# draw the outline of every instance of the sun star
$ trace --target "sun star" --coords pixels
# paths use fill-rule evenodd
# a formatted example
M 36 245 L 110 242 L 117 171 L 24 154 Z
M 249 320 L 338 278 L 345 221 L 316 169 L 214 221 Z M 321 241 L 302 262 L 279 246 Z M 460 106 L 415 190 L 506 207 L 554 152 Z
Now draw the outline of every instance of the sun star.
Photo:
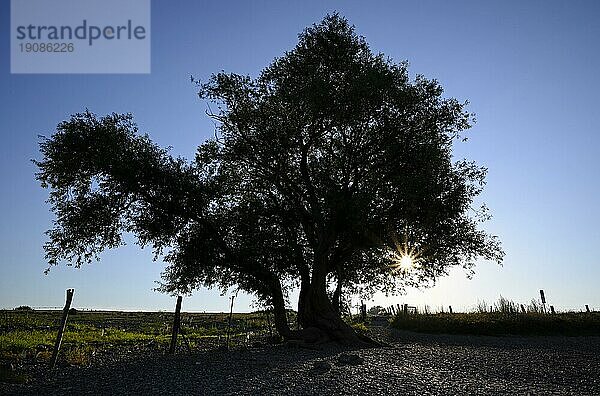
M 409 247 L 407 232 L 406 230 L 403 243 L 398 242 L 398 237 L 392 236 L 395 249 L 393 247 L 390 251 L 390 258 L 392 262 L 390 267 L 399 272 L 406 273 L 418 267 L 422 250 L 417 251 L 414 247 Z

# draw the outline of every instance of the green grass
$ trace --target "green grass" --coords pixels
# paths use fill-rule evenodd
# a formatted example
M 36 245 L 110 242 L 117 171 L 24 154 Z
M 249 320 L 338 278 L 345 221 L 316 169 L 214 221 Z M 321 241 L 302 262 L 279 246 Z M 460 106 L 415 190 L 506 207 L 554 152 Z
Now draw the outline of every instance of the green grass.
M 35 349 L 39 346 L 51 347 L 53 344 L 53 338 L 57 337 L 48 331 L 40 330 L 16 330 L 4 334 L 0 334 L 0 351 L 4 351 L 14 353 L 19 353 L 31 349 Z
M 428 333 L 491 335 L 555 335 L 578 336 L 600 335 L 600 313 L 563 313 L 551 314 L 533 313 L 478 312 L 474 313 L 458 313 L 416 314 L 398 315 L 393 318 L 392 326 L 399 329 Z
M 174 313 L 154 312 L 89 312 L 85 311 L 69 316 L 63 339 L 63 350 L 68 362 L 75 364 L 86 364 L 89 356 L 97 347 L 108 347 L 153 342 L 166 348 L 170 340 Z M 15 361 L 33 357 L 47 361 L 54 344 L 63 311 L 30 311 L 2 310 L 0 314 L 0 361 Z M 181 313 L 181 327 L 192 347 L 207 339 L 216 344 L 219 339 L 224 340 L 228 322 L 228 314 L 220 313 Z M 267 317 L 263 312 L 244 314 L 234 314 L 232 319 L 231 334 L 233 344 L 244 342 L 236 339 L 248 333 L 268 334 Z

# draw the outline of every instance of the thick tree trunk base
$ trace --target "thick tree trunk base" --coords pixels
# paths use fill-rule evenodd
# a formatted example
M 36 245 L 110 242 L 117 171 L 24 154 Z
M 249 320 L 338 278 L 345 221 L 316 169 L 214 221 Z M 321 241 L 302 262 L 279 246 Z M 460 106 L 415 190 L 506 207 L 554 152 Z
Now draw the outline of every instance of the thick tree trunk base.
M 328 297 L 326 289 L 325 277 L 321 276 L 319 282 L 309 282 L 310 278 L 306 277 L 302 281 L 298 305 L 298 316 L 299 322 L 303 328 L 299 330 L 291 330 L 288 323 L 283 295 L 278 278 L 273 278 L 273 301 L 274 323 L 278 333 L 287 341 L 301 342 L 307 345 L 317 345 L 329 342 L 333 342 L 344 345 L 356 347 L 372 347 L 383 346 L 380 342 L 376 341 L 365 335 L 359 334 L 341 318 L 340 313 L 335 308 Z

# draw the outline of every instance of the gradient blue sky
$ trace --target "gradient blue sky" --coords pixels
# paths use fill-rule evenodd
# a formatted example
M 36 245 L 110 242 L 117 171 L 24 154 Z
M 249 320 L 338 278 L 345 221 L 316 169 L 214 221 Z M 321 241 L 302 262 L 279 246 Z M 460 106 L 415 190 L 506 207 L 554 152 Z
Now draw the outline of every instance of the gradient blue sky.
M 600 89 L 599 69 L 600 3 L 596 1 L 305 1 L 152 1 L 152 72 L 148 75 L 11 75 L 9 53 L 9 1 L 0 1 L 0 124 L 0 214 L 0 309 L 25 304 L 33 306 L 62 306 L 66 287 L 75 287 L 75 307 L 157 310 L 173 310 L 174 298 L 151 291 L 164 265 L 151 260 L 151 253 L 132 244 L 103 255 L 102 261 L 78 270 L 64 266 L 56 267 L 45 277 L 42 244 L 53 217 L 44 201 L 48 195 L 33 178 L 35 168 L 29 159 L 39 158 L 37 134 L 50 135 L 58 122 L 87 108 L 96 113 L 132 112 L 142 130 L 163 146 L 173 146 L 172 153 L 191 158 L 197 145 L 213 133 L 213 126 L 203 113 L 207 106 L 198 100 L 189 76 L 204 78 L 221 69 L 254 76 L 274 58 L 295 45 L 299 31 L 337 9 L 364 35 L 374 51 L 380 51 L 398 61 L 409 60 L 411 72 L 440 80 L 447 95 L 472 102 L 468 109 L 477 114 L 477 123 L 469 134 L 470 140 L 455 147 L 456 156 L 474 159 L 489 168 L 488 184 L 482 197 L 495 217 L 484 228 L 500 237 L 507 255 L 503 267 L 482 261 L 470 281 L 460 268 L 429 290 L 410 290 L 407 296 L 376 296 L 374 302 L 384 305 L 394 303 L 471 308 L 480 300 L 494 301 L 501 295 L 524 303 L 536 297 L 540 288 L 545 289 L 549 302 L 560 308 L 582 309 L 585 303 L 600 310 L 600 227 L 600 210 L 597 205 L 600 194 L 600 150 L 598 96 Z M 200 290 L 184 301 L 184 310 L 210 311 L 227 310 L 227 298 L 214 291 Z M 240 297 L 237 310 L 250 310 L 250 298 Z

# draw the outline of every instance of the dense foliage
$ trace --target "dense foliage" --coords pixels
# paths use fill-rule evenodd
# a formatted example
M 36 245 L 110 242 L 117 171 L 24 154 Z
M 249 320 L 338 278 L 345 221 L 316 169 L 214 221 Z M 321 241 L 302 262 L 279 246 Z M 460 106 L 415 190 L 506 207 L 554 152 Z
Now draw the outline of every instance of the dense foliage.
M 304 329 L 315 328 L 331 339 L 352 339 L 355 333 L 339 318 L 342 291 L 394 291 L 408 284 L 421 284 L 447 273 L 449 267 L 460 265 L 470 269 L 478 257 L 501 262 L 503 254 L 498 241 L 477 227 L 487 216 L 485 209 L 472 206 L 484 183 L 485 170 L 472 162 L 452 160 L 452 143 L 469 127 L 472 117 L 458 100 L 443 98 L 441 85 L 420 75 L 410 80 L 406 63 L 395 64 L 381 54 L 374 54 L 343 17 L 332 15 L 301 33 L 296 48 L 277 59 L 256 78 L 221 72 L 198 84 L 200 97 L 217 103 L 218 111 L 209 115 L 218 121 L 216 137 L 201 144 L 193 161 L 174 158 L 138 132 L 131 116 L 114 114 L 99 119 L 88 111 L 60 124 L 55 134 L 41 143 L 42 160 L 37 162 L 41 184 L 51 188 L 50 202 L 57 219 L 45 247 L 50 265 L 64 259 L 77 265 L 91 261 L 102 249 L 120 246 L 124 231 L 136 235 L 141 245 L 149 244 L 167 261 L 162 290 L 189 292 L 200 286 L 238 287 L 255 295 L 274 308 L 279 332 L 287 337 L 300 336 L 290 331 L 285 320 L 285 294 L 291 286 L 300 286 L 299 319 Z

